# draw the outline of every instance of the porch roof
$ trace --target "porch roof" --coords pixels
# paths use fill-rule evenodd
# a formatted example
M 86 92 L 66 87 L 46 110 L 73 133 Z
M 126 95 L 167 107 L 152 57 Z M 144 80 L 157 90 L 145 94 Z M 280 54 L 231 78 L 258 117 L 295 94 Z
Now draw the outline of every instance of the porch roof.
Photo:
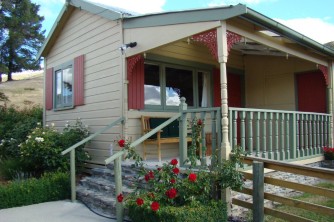
M 187 10 L 181 11 L 175 11 L 141 15 L 137 15 L 126 10 L 81 0 L 68 0 L 61 11 L 49 34 L 39 52 L 37 58 L 47 55 L 57 38 L 66 22 L 75 8 L 80 8 L 81 10 L 85 10 L 93 14 L 97 14 L 109 20 L 123 20 L 123 29 L 140 28 L 179 24 L 213 21 L 219 21 L 226 20 L 231 18 L 238 17 L 243 19 L 266 30 L 273 32 L 278 35 L 293 41 L 300 45 L 316 51 L 326 56 L 334 58 L 334 50 L 276 21 L 241 4 L 233 6 L 209 8 Z

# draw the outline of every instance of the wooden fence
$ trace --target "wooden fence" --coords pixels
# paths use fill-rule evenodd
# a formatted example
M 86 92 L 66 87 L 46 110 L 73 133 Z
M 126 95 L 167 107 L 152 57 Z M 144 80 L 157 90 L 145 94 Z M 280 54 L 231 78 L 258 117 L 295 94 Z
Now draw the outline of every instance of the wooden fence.
M 251 157 L 246 157 L 244 161 L 247 164 L 253 164 L 253 174 L 249 173 L 244 173 L 246 179 L 253 180 L 253 189 L 245 188 L 239 192 L 253 196 L 253 201 L 252 203 L 242 200 L 234 198 L 232 199 L 232 203 L 239 206 L 253 210 L 253 221 L 264 221 L 264 214 L 269 215 L 289 221 L 300 222 L 306 222 L 313 221 L 303 217 L 282 212 L 272 208 L 264 207 L 264 201 L 265 199 L 283 204 L 288 206 L 295 207 L 321 214 L 328 215 L 334 218 L 334 208 L 327 207 L 298 200 L 265 192 L 264 191 L 264 183 L 287 188 L 317 195 L 328 197 L 334 199 L 334 190 L 303 184 L 267 177 L 264 174 L 264 168 L 285 172 L 319 178 L 334 181 L 334 170 L 322 168 L 317 168 L 271 160 Z

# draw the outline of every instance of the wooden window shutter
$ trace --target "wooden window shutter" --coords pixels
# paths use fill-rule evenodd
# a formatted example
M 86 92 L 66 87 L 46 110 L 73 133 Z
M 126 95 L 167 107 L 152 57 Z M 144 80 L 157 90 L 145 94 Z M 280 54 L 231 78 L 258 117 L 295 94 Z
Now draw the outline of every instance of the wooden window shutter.
M 84 55 L 83 55 L 76 57 L 74 60 L 74 92 L 73 90 L 74 96 L 74 106 L 84 105 Z
M 128 88 L 128 108 L 131 109 L 138 109 L 136 110 L 144 109 L 144 58 L 141 55 L 128 58 L 127 63 L 128 83 L 129 81 Z
M 213 80 L 214 86 L 213 84 L 214 98 L 214 102 L 213 100 L 214 107 L 220 107 L 221 105 L 221 97 L 220 80 L 220 69 L 216 68 L 213 71 Z
M 45 106 L 46 110 L 52 110 L 53 108 L 53 68 L 50 68 L 46 70 L 46 77 L 45 82 L 46 80 L 45 91 L 46 95 L 45 96 Z

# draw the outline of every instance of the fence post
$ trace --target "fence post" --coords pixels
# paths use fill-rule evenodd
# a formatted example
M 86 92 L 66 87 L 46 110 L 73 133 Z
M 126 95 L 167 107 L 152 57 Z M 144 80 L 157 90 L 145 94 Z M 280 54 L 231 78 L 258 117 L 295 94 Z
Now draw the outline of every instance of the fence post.
M 75 160 L 75 149 L 74 149 L 70 151 L 70 172 L 71 188 L 71 200 L 73 203 L 76 199 L 76 182 L 75 177 L 76 177 Z
M 187 114 L 182 112 L 185 110 L 187 110 L 187 104 L 185 103 L 186 99 L 183 97 L 180 98 L 181 102 L 179 107 L 179 111 L 181 114 L 180 120 L 179 123 L 179 136 L 180 140 L 179 145 L 179 150 L 180 166 L 183 166 L 185 161 L 187 158 L 187 117 L 186 119 Z
M 121 157 L 119 157 L 114 160 L 114 166 L 115 184 L 115 193 L 116 197 L 120 194 L 122 193 L 122 184 L 121 167 Z M 116 202 L 116 214 L 117 222 L 122 222 L 123 220 L 123 204 L 117 201 Z
M 259 222 L 263 222 L 264 220 L 264 167 L 263 162 L 254 161 L 253 164 L 253 221 Z

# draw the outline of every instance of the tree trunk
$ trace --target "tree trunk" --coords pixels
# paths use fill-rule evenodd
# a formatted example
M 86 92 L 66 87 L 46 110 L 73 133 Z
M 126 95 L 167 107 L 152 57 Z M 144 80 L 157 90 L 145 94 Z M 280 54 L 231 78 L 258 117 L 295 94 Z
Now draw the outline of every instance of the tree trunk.
M 0 72 L 0 84 L 2 81 L 2 74 Z
M 13 80 L 12 77 L 12 72 L 10 70 L 8 73 L 8 77 L 7 81 L 12 81 Z

